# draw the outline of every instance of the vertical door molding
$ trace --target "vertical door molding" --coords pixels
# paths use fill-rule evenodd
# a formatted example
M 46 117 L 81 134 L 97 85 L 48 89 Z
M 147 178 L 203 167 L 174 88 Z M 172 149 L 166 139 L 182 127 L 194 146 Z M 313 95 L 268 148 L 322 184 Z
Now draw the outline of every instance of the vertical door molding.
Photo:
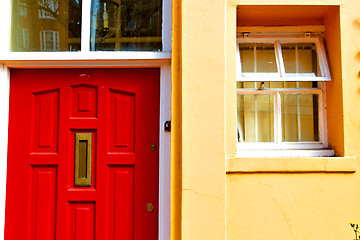
M 10 89 L 9 88 L 10 78 L 9 69 L 2 63 L 0 70 L 0 110 L 1 114 L 0 115 L 0 160 L 1 158 L 0 165 L 0 239 L 4 239 L 4 231 L 5 209 L 6 183 L 7 163 L 7 156 L 8 134 L 8 128 L 9 106 L 9 93 Z

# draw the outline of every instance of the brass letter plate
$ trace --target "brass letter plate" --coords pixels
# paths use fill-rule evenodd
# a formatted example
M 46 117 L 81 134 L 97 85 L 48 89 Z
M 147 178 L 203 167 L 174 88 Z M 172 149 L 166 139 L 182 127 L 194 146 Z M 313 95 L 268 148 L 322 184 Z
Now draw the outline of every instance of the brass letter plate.
M 91 186 L 91 159 L 92 133 L 76 133 L 75 138 L 75 186 Z

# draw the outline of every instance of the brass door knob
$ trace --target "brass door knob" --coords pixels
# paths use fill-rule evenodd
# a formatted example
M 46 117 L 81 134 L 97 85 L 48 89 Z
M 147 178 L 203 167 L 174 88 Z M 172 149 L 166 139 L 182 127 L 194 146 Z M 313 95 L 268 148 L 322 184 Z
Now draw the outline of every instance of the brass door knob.
M 158 148 L 157 147 L 155 143 L 153 142 L 151 146 L 150 147 L 151 150 L 154 151 Z
M 147 211 L 149 212 L 153 212 L 154 211 L 154 207 L 152 203 L 148 203 L 146 206 Z

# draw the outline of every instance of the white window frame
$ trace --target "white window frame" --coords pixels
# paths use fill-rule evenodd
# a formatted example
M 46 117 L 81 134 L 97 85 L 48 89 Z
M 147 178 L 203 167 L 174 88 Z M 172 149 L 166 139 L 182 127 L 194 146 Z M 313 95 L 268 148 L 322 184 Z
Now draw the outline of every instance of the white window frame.
M 266 94 L 274 95 L 274 142 L 241 142 L 237 141 L 238 155 L 243 157 L 252 156 L 288 156 L 290 152 L 292 156 L 329 156 L 334 154 L 333 150 L 323 150 L 328 147 L 327 136 L 326 107 L 326 101 L 325 97 L 326 89 L 325 81 L 331 81 L 330 72 L 327 61 L 325 49 L 322 40 L 321 33 L 307 33 L 309 32 L 289 33 L 276 32 L 274 33 L 255 33 L 243 32 L 238 35 L 237 39 L 236 82 L 265 82 L 269 81 L 273 82 L 286 81 L 291 82 L 314 81 L 318 82 L 318 88 L 295 88 L 267 89 L 263 90 L 255 89 L 237 89 L 237 94 L 254 95 Z M 319 120 L 319 142 L 282 142 L 281 108 L 280 95 L 284 93 L 315 94 L 319 96 L 318 108 Z M 299 74 L 299 77 L 287 76 L 285 74 L 284 62 L 281 50 L 281 44 L 286 44 L 288 43 L 314 43 L 316 46 L 321 77 L 316 77 L 305 74 Z M 274 44 L 278 72 L 278 76 L 270 75 L 268 77 L 254 73 L 246 74 L 242 73 L 239 44 L 242 43 L 269 43 Z M 253 150 L 263 150 L 255 153 Z M 238 132 L 239 126 L 236 127 Z
M 108 52 L 94 51 L 90 52 L 90 29 L 86 29 L 85 25 L 90 26 L 90 1 L 83 1 L 82 8 L 82 45 L 87 47 L 78 52 L 10 52 L 11 20 L 11 0 L 0 1 L 0 15 L 2 20 L 2 29 L 5 37 L 0 38 L 0 110 L 2 113 L 0 116 L 0 158 L 5 161 L 0 161 L 0 240 L 4 239 L 5 208 L 6 186 L 7 160 L 8 121 L 9 113 L 9 86 L 11 81 L 10 76 L 10 69 L 15 68 L 97 68 L 111 67 L 109 68 L 160 67 L 160 97 L 159 146 L 159 209 L 158 240 L 170 240 L 170 133 L 163 131 L 163 127 L 164 121 L 171 120 L 171 31 L 172 21 L 171 17 L 172 9 L 172 0 L 162 0 L 162 51 L 158 52 L 146 51 L 106 51 Z
M 325 50 L 322 39 L 319 37 L 305 37 L 304 35 L 308 33 L 303 33 L 303 35 L 285 35 L 281 36 L 256 35 L 252 37 L 244 37 L 244 34 L 237 38 L 237 70 L 238 68 L 237 81 L 241 82 L 248 81 L 254 82 L 257 81 L 291 81 L 295 82 L 300 81 L 331 81 L 330 71 L 328 66 L 327 61 Z M 281 44 L 286 44 L 289 43 L 314 43 L 316 46 L 319 62 L 320 69 L 322 77 L 308 77 L 304 75 L 303 76 L 299 75 L 298 77 L 289 77 L 285 76 L 285 71 L 283 62 L 283 58 L 281 52 Z M 243 76 L 240 58 L 239 47 L 239 43 L 269 43 L 274 44 L 275 48 L 275 54 L 279 76 L 277 77 L 260 77 L 256 73 L 252 74 L 245 74 L 248 76 Z

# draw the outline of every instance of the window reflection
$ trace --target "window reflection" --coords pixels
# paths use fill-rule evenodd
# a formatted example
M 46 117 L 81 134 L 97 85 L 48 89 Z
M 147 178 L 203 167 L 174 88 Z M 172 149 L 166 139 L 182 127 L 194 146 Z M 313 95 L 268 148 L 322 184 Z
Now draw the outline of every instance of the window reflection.
M 12 32 L 11 47 L 11 51 L 79 51 L 81 44 L 81 0 L 13 0 Z
M 160 51 L 162 47 L 161 31 L 162 17 L 162 0 L 92 0 L 91 21 L 91 36 L 90 49 L 93 51 L 111 51 L 116 50 L 133 51 L 135 50 Z

